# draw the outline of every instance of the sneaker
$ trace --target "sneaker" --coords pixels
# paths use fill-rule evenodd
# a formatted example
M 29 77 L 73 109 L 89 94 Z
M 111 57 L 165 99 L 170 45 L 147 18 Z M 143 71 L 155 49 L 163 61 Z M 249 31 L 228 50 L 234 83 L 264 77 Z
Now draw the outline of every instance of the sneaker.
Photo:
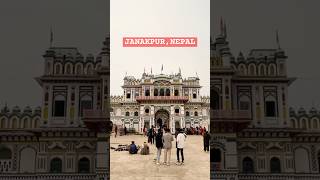
M 160 165 L 160 163 L 158 162 L 155 164 Z
M 184 165 L 184 161 L 183 163 L 182 161 L 180 165 Z
M 166 165 L 166 162 L 164 162 L 163 165 Z
M 177 160 L 176 165 L 180 165 L 180 161 L 178 161 Z
M 170 166 L 170 163 L 168 163 L 165 165 Z

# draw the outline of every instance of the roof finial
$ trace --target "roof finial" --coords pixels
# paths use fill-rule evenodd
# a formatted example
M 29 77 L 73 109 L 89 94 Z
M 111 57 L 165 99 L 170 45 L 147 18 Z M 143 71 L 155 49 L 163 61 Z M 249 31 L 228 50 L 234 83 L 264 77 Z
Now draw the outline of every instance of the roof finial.
M 152 73 L 152 66 L 151 68 L 151 75 Z
M 280 45 L 279 38 L 278 30 L 276 30 L 276 42 L 279 50 L 280 49 L 281 49 Z
M 223 24 L 223 20 L 221 16 L 220 21 L 220 32 L 223 37 L 224 30 L 222 29 L 224 29 Z
M 52 47 L 53 43 L 53 31 L 51 26 L 50 28 L 50 47 Z
M 225 21 L 224 24 L 224 37 L 227 38 L 227 29 Z
M 161 73 L 162 75 L 163 67 L 163 63 L 161 69 Z
M 179 66 L 179 73 L 181 76 L 181 68 Z

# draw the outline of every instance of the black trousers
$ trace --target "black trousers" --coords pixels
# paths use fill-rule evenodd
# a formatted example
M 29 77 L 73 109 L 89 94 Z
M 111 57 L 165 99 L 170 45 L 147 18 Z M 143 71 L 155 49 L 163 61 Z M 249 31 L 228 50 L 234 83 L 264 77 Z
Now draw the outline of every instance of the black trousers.
M 180 151 L 181 153 L 182 162 L 184 162 L 183 148 L 177 148 L 177 161 L 180 162 L 179 153 Z

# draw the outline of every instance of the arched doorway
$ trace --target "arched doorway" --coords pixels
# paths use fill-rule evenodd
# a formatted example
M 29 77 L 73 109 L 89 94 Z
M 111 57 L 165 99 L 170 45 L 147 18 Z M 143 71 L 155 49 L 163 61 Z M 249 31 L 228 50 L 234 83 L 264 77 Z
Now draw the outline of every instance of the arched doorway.
M 162 109 L 158 110 L 155 114 L 155 116 L 156 126 L 161 128 L 163 127 L 170 128 L 169 113 L 168 111 L 164 109 Z
M 218 92 L 212 89 L 210 92 L 210 99 L 211 97 L 210 101 L 210 105 L 213 110 L 219 110 L 220 108 L 220 97 Z

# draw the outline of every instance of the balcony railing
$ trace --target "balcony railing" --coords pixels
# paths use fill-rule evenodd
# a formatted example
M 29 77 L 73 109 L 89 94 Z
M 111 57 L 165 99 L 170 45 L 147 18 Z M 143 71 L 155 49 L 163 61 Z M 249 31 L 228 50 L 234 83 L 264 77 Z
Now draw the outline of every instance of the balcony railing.
M 244 110 L 211 110 L 210 113 L 210 118 L 212 118 L 214 120 L 222 120 L 233 121 L 237 121 L 241 120 L 243 121 L 247 121 L 251 119 L 251 115 L 250 111 Z
M 189 100 L 189 97 L 187 96 L 138 96 L 137 98 L 136 96 L 136 101 L 163 101 L 185 101 L 185 102 Z

